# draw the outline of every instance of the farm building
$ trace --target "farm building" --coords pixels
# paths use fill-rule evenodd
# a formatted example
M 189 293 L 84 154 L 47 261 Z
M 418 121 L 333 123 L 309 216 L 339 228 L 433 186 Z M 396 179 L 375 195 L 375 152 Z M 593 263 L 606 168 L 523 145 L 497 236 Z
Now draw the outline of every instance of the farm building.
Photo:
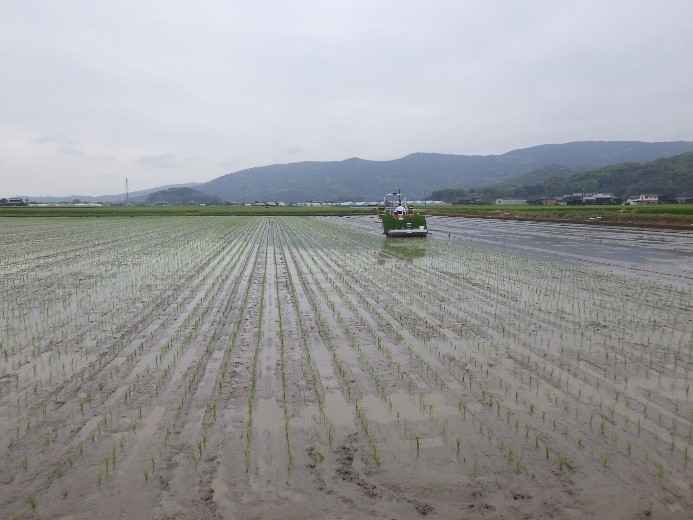
M 494 203 L 500 205 L 524 205 L 528 204 L 526 199 L 502 198 L 497 198 Z
M 28 204 L 22 198 L 16 197 L 12 197 L 8 199 L 4 198 L 0 199 L 0 206 L 25 206 Z
M 626 202 L 626 204 L 631 205 L 653 205 L 659 203 L 659 199 L 658 195 L 654 194 L 642 194 L 636 197 L 629 197 Z

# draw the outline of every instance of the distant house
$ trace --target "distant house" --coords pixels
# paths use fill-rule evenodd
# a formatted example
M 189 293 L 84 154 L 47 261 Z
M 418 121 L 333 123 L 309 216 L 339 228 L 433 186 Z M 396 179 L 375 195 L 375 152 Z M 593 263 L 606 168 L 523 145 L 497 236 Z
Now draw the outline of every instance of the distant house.
M 566 205 L 605 205 L 620 204 L 622 203 L 622 199 L 611 194 L 591 193 L 574 193 L 570 195 L 566 195 L 562 197 L 560 203 Z
M 500 205 L 526 205 L 528 200 L 524 199 L 516 199 L 510 198 L 506 199 L 502 198 L 497 198 L 494 203 Z
M 0 199 L 0 205 L 5 206 L 26 206 L 28 203 L 21 198 L 16 197 L 12 197 L 8 199 L 4 198 Z
M 563 196 L 560 201 L 560 204 L 572 206 L 577 205 L 582 205 L 584 197 L 592 195 L 593 194 L 577 193 L 572 194 Z
M 681 203 L 679 199 L 681 198 L 669 195 L 660 195 L 658 198 L 658 203 L 661 204 L 677 204 Z
M 451 204 L 458 205 L 480 205 L 487 204 L 491 203 L 490 199 L 485 198 L 481 197 L 471 198 L 465 198 L 457 197 Z M 434 203 L 432 202 L 439 203 L 444 203 L 441 201 L 428 201 L 426 205 Z
M 529 199 L 525 202 L 529 205 L 544 206 L 552 206 L 558 204 L 558 200 L 553 197 L 541 197 Z
M 604 205 L 621 204 L 622 200 L 618 197 L 616 197 L 612 194 L 604 194 L 598 193 L 583 197 L 583 204 L 588 205 Z
M 659 203 L 659 199 L 658 195 L 650 194 L 642 194 L 636 197 L 629 197 L 626 202 L 627 205 L 655 205 Z

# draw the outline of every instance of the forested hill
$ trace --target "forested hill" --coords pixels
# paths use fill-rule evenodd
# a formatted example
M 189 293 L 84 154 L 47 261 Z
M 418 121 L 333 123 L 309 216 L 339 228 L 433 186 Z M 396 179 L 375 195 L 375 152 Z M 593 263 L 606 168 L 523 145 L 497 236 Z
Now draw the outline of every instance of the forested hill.
M 216 204 L 221 202 L 220 198 L 202 192 L 198 190 L 186 187 L 174 187 L 148 194 L 144 202 L 148 204 L 153 204 L 162 203 L 175 205 L 196 204 Z
M 609 193 L 622 197 L 627 197 L 648 193 L 673 196 L 693 196 L 693 152 L 673 156 L 643 163 L 629 162 L 602 167 L 566 176 L 563 170 L 557 175 L 547 177 L 539 175 L 537 179 L 541 182 L 529 182 L 520 186 L 510 181 L 489 186 L 470 189 L 451 189 L 435 191 L 432 197 L 450 200 L 480 197 L 491 198 L 508 196 L 513 197 L 554 196 L 582 192 L 592 192 Z M 531 180 L 532 173 L 522 176 L 525 181 Z
M 476 186 L 487 186 L 545 168 L 544 175 L 552 175 L 557 167 L 565 174 L 625 162 L 642 162 L 686 152 L 693 151 L 693 142 L 686 141 L 653 143 L 626 141 L 611 142 L 591 141 L 561 144 L 549 144 L 516 150 L 500 155 L 476 156 L 417 153 L 392 161 L 370 161 L 357 158 L 330 162 L 303 162 L 259 167 L 228 174 L 195 187 L 199 190 L 227 201 L 245 202 L 262 201 L 280 201 L 293 202 L 310 201 L 380 200 L 385 193 L 400 189 L 411 199 L 420 198 L 436 190 L 446 188 L 468 188 Z
M 567 177 L 553 177 L 546 179 L 543 183 L 545 191 L 554 194 L 583 191 L 612 193 L 616 195 L 625 197 L 646 193 L 675 196 L 688 196 L 693 195 L 693 153 L 686 153 L 641 164 L 637 163 L 627 163 L 609 166 L 584 172 Z

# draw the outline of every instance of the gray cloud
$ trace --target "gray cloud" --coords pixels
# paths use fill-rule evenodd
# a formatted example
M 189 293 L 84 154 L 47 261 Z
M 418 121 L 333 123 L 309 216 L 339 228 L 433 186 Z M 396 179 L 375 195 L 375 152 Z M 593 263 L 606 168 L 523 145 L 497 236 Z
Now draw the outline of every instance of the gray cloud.
M 100 157 L 92 157 L 88 158 L 88 161 L 92 163 L 102 163 L 100 164 L 111 163 L 115 162 L 118 160 L 116 157 L 112 156 L 104 156 Z
M 64 135 L 43 135 L 32 140 L 38 144 L 49 144 L 56 145 L 64 147 L 73 146 L 77 141 Z
M 135 164 L 146 169 L 171 169 L 183 166 L 194 162 L 199 158 L 195 156 L 191 156 L 183 158 L 177 158 L 175 154 L 171 153 L 160 153 L 162 154 L 146 155 L 140 156 L 135 162 Z
M 137 164 L 147 168 L 164 169 L 172 168 L 178 165 L 179 163 L 174 154 L 168 153 L 164 153 L 164 154 L 140 156 L 136 161 Z
M 68 146 L 58 146 L 58 151 L 63 154 L 69 155 L 80 156 L 84 156 L 85 154 L 83 151 L 77 148 L 72 147 Z
M 290 160 L 337 160 L 353 156 L 386 160 L 417 151 L 474 154 L 498 153 L 535 144 L 586 139 L 688 140 L 693 138 L 693 69 L 687 66 L 693 46 L 689 2 L 670 0 L 518 2 L 509 0 L 486 2 L 432 0 L 424 3 L 375 0 L 232 3 L 212 0 L 188 3 L 118 1 L 106 4 L 82 0 L 40 1 L 5 5 L 0 20 L 2 81 L 0 85 L 0 152 L 7 171 L 23 171 L 2 185 L 10 193 L 99 194 L 122 191 L 122 178 L 129 177 L 132 189 L 207 180 L 236 169 Z

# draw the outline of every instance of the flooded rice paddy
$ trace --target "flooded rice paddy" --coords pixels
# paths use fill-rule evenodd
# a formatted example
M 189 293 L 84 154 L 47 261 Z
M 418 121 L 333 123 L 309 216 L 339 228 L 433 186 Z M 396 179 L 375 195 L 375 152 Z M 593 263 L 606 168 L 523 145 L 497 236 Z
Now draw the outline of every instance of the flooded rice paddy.
M 428 239 L 383 239 L 375 218 L 184 217 L 120 219 L 4 219 L 0 224 L 0 516 L 24 518 L 490 518 L 687 518 L 693 506 L 690 446 L 693 436 L 690 371 L 693 354 L 693 235 L 689 233 L 432 217 Z

